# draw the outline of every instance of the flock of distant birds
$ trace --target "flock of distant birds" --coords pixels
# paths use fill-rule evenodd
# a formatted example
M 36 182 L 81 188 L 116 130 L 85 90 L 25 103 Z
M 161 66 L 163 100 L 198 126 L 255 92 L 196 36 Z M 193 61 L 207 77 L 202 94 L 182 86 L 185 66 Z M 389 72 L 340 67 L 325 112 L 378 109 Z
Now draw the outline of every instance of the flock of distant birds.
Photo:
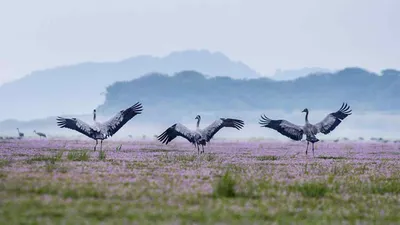
M 352 111 L 347 103 L 343 103 L 340 109 L 327 115 L 322 121 L 316 124 L 311 124 L 308 119 L 309 111 L 306 107 L 303 111 L 305 114 L 305 124 L 300 126 L 283 119 L 273 120 L 262 114 L 259 123 L 262 127 L 270 128 L 295 141 L 300 141 L 306 136 L 307 147 L 306 148 L 306 155 L 308 154 L 309 144 L 311 142 L 313 155 L 314 155 L 314 144 L 320 140 L 315 136 L 319 133 L 328 134 L 332 131 L 348 116 L 352 114 Z M 76 118 L 57 117 L 57 125 L 61 128 L 66 128 L 74 130 L 96 141 L 94 148 L 95 152 L 100 139 L 100 150 L 102 150 L 102 144 L 104 140 L 112 136 L 123 126 L 130 120 L 137 115 L 142 113 L 143 109 L 141 103 L 137 102 L 132 106 L 117 113 L 114 117 L 103 123 L 97 122 L 96 117 L 96 110 L 93 110 L 93 119 L 94 123 L 92 126 Z M 216 120 L 204 129 L 200 129 L 200 124 L 201 118 L 198 114 L 195 119 L 197 120 L 196 130 L 191 130 L 179 123 L 176 123 L 166 129 L 164 132 L 156 137 L 162 144 L 167 144 L 179 136 L 185 138 L 197 148 L 198 153 L 204 153 L 204 147 L 222 127 L 228 127 L 235 128 L 239 130 L 244 127 L 244 121 L 238 119 L 228 118 L 220 118 Z M 46 138 L 45 133 L 33 131 L 40 137 Z M 22 139 L 25 135 L 17 128 L 19 136 L 18 139 Z M 381 138 L 371 138 L 372 140 L 388 142 Z M 335 142 L 339 142 L 338 138 Z
M 37 132 L 36 130 L 32 131 L 40 137 L 40 138 L 44 137 L 42 138 L 47 138 L 46 134 L 45 134 L 41 132 Z M 19 128 L 17 128 L 18 135 L 17 139 L 21 139 L 24 138 L 24 133 L 20 132 Z M 16 139 L 13 137 L 1 137 L 0 135 L 0 139 Z

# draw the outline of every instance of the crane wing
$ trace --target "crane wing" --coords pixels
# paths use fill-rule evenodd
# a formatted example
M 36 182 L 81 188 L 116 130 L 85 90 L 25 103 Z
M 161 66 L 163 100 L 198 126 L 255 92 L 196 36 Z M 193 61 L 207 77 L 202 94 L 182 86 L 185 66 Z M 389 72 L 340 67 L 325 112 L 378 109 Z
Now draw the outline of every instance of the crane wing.
M 186 139 L 190 142 L 194 144 L 196 139 L 196 133 L 190 130 L 186 127 L 178 122 L 167 129 L 161 134 L 156 138 L 161 142 L 165 144 L 167 144 L 178 136 L 184 137 Z
M 334 130 L 342 121 L 344 119 L 351 114 L 352 111 L 347 103 L 343 103 L 341 107 L 338 111 L 328 114 L 322 121 L 314 125 L 313 125 L 316 129 L 317 132 L 320 132 L 324 134 L 327 134 Z
M 74 130 L 79 132 L 91 138 L 93 138 L 93 137 L 96 132 L 96 130 L 86 123 L 76 118 L 69 118 L 57 117 L 57 125 L 61 128 L 66 128 Z
M 259 123 L 263 126 L 261 127 L 267 127 L 273 129 L 277 131 L 283 135 L 288 137 L 294 140 L 298 141 L 302 139 L 304 132 L 304 131 L 302 127 L 289 122 L 290 121 L 282 120 L 273 120 L 269 118 L 264 115 L 262 115 Z
M 112 118 L 106 122 L 102 124 L 101 129 L 102 129 L 102 133 L 104 133 L 108 136 L 112 136 L 113 135 L 124 125 L 131 119 L 138 114 L 142 114 L 141 113 L 143 109 L 141 103 L 138 102 L 136 103 L 130 107 L 124 110 L 122 110 L 116 115 Z
M 207 142 L 211 141 L 210 140 L 221 128 L 226 127 L 230 127 L 235 128 L 239 130 L 244 127 L 244 123 L 242 120 L 227 118 L 222 118 L 215 120 L 215 121 L 204 129 L 202 130 L 203 134 L 205 137 Z

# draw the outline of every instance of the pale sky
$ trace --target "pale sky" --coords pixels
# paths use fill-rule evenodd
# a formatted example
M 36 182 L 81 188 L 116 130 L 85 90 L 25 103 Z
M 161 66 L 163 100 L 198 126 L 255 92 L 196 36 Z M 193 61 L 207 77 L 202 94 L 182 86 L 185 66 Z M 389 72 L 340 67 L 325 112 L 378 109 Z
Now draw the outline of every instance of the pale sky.
M 118 61 L 128 57 L 144 54 L 164 56 L 172 51 L 191 49 L 205 49 L 222 52 L 235 61 L 241 61 L 263 74 L 273 74 L 276 69 L 293 69 L 316 66 L 331 69 L 340 69 L 347 66 L 359 66 L 377 72 L 385 68 L 400 68 L 400 0 L 240 0 L 67 0 L 0 0 L 0 83 L 18 78 L 36 70 L 90 61 Z

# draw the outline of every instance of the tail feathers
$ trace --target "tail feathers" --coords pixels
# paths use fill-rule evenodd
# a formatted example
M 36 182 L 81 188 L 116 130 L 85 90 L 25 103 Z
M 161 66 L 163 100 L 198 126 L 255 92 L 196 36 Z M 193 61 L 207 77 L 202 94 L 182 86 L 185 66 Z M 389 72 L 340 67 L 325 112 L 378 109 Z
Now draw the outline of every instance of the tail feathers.
M 312 143 L 315 143 L 319 141 L 319 139 L 314 136 L 307 136 L 306 140 Z

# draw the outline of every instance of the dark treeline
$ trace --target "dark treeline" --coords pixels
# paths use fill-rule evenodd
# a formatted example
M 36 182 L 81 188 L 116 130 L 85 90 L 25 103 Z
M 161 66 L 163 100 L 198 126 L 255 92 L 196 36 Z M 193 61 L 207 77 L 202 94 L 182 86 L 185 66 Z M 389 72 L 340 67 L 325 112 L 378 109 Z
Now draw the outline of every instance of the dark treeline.
M 203 75 L 194 71 L 184 71 L 171 76 L 156 73 L 147 75 L 131 81 L 115 83 L 107 88 L 105 103 L 99 107 L 99 111 L 107 114 L 140 100 L 148 113 L 163 114 L 173 113 L 177 111 L 182 112 L 233 110 L 241 111 L 254 110 L 281 109 L 291 111 L 308 107 L 313 109 L 326 110 L 336 109 L 344 101 L 348 102 L 355 111 L 394 111 L 400 109 L 400 72 L 395 70 L 384 70 L 380 75 L 358 68 L 347 68 L 335 73 L 325 73 L 315 74 L 289 81 L 275 81 L 267 78 L 249 79 L 234 79 L 227 77 L 221 77 L 207 78 Z

